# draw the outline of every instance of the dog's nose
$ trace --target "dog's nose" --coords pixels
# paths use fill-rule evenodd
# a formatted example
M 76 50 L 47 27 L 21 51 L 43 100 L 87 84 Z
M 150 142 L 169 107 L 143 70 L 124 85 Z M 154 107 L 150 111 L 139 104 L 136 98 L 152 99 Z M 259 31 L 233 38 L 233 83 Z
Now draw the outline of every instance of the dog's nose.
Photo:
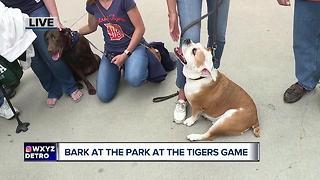
M 48 51 L 50 54 L 54 51 L 53 50 L 51 47 L 48 47 Z
M 189 39 L 185 39 L 183 42 L 184 44 L 189 45 L 191 42 L 191 40 Z

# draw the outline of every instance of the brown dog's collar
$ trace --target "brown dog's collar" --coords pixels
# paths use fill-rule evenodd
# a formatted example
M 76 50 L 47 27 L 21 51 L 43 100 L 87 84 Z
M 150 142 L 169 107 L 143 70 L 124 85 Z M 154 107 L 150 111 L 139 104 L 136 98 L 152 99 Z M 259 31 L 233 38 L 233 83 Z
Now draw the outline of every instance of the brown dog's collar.
M 73 49 L 78 42 L 80 38 L 80 36 L 78 32 L 76 31 L 72 31 L 71 29 L 67 28 L 64 30 L 68 33 L 66 34 L 65 35 L 65 40 L 68 48 Z

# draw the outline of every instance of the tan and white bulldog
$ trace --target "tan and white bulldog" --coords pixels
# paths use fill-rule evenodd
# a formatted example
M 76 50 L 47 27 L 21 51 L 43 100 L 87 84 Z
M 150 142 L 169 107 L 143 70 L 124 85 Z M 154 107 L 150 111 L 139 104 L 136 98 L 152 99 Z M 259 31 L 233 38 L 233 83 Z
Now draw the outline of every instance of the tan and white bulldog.
M 186 119 L 183 124 L 190 126 L 194 124 L 196 120 L 198 120 L 201 115 L 211 120 L 216 120 L 207 132 L 203 134 L 191 134 L 186 137 L 191 141 L 204 140 L 211 140 L 217 136 L 226 135 L 239 135 L 250 129 L 252 129 L 255 136 L 259 138 L 259 125 L 256 106 L 250 96 L 239 86 L 230 80 L 216 69 L 214 69 L 212 59 L 212 54 L 210 49 L 206 49 L 199 43 L 196 44 L 189 40 L 184 40 L 182 47 L 182 52 L 185 59 L 181 60 L 184 65 L 183 72 L 186 78 L 186 83 L 184 88 L 186 97 L 192 108 L 192 116 Z

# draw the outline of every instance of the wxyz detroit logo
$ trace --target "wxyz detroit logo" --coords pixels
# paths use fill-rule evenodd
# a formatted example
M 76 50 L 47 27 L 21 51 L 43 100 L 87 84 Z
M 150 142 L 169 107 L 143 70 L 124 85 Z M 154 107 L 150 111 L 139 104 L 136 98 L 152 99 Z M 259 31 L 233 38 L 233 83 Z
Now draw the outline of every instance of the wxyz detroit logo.
M 107 29 L 108 34 L 111 40 L 114 41 L 120 40 L 124 37 L 124 33 L 121 27 L 122 26 L 120 26 L 116 24 L 112 24 L 109 23 L 105 24 L 105 25 Z

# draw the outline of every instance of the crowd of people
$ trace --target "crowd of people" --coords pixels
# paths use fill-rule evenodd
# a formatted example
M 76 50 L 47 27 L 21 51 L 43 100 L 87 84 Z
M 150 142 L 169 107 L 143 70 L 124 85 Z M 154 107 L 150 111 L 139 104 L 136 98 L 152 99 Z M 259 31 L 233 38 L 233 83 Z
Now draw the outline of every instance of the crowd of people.
M 99 26 L 102 30 L 104 38 L 104 51 L 107 55 L 102 57 L 97 76 L 97 97 L 103 102 L 109 102 L 116 96 L 121 78 L 121 71 L 123 71 L 125 80 L 132 86 L 137 87 L 142 85 L 148 80 L 149 62 L 144 37 L 145 27 L 143 20 L 134 0 L 87 0 L 86 7 L 88 14 L 88 23 L 78 30 L 79 34 L 86 35 L 95 32 Z M 320 0 L 295 0 L 294 22 L 293 29 L 293 45 L 295 61 L 295 70 L 298 81 L 288 88 L 285 92 L 283 98 L 285 103 L 292 103 L 297 101 L 306 93 L 313 90 L 320 79 Z M 84 94 L 78 88 L 75 80 L 68 66 L 62 61 L 54 61 L 48 53 L 44 37 L 45 30 L 33 30 L 37 37 L 33 44 L 36 56 L 32 58 L 31 68 L 48 94 L 46 101 L 47 107 L 54 107 L 63 93 L 69 95 L 72 101 L 78 102 Z M 173 41 L 180 41 L 180 46 L 183 39 L 190 39 L 194 42 L 200 42 L 200 24 L 195 25 L 186 30 L 181 37 L 181 31 L 191 23 L 201 17 L 202 0 L 167 0 L 169 32 Z M 230 0 L 206 0 L 208 12 L 217 11 L 213 14 L 210 14 L 207 20 L 208 25 L 207 33 L 208 39 L 207 46 L 211 48 L 216 43 L 214 68 L 219 68 L 222 57 L 225 41 Z M 58 28 L 62 28 L 55 0 L 0 0 L 5 6 L 19 9 L 31 17 L 45 17 L 52 16 L 58 18 Z M 181 123 L 186 117 L 187 101 L 184 92 L 185 78 L 182 72 L 183 65 L 177 60 L 177 72 L 176 85 L 180 90 L 174 112 L 174 120 Z M 9 109 L 6 100 L 0 95 L 0 116 L 9 119 L 13 117 L 13 113 Z M 277 0 L 280 5 L 290 6 L 290 0 Z

